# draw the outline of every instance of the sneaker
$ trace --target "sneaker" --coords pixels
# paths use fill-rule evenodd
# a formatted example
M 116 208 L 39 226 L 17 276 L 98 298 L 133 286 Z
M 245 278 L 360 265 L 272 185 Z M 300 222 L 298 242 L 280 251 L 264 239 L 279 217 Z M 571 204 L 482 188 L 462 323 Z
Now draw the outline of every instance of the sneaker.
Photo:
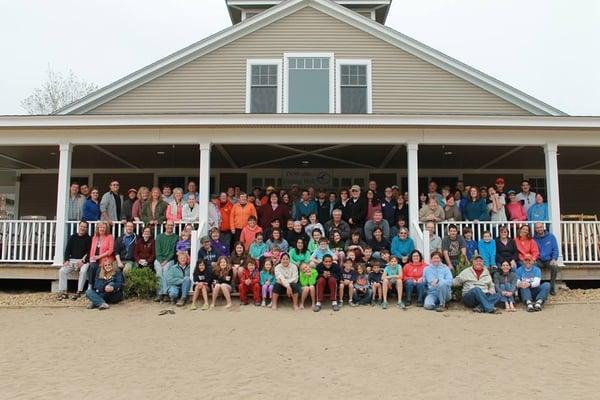
M 534 305 L 534 310 L 540 312 L 538 311 L 542 311 L 542 301 L 540 300 L 541 301 L 537 301 Z
M 402 301 L 398 301 L 397 304 L 397 306 L 401 309 L 406 310 L 406 306 Z
M 556 291 L 555 287 L 551 287 L 550 291 L 550 295 L 554 296 L 556 295 Z
M 272 302 L 271 300 L 267 306 L 267 308 L 272 308 Z
M 435 310 L 437 311 L 435 312 L 443 312 L 447 311 L 447 306 L 445 305 L 440 305 L 438 306 L 437 306 Z
M 412 305 L 412 301 L 409 300 L 405 302 L 406 307 L 408 307 Z
M 92 309 L 94 308 L 94 304 L 93 303 L 89 303 L 86 307 L 88 309 Z
M 534 308 L 533 303 L 532 305 L 531 301 L 528 301 L 526 305 L 526 308 L 527 312 L 531 312 L 535 311 Z
M 83 292 L 77 292 L 71 296 L 71 299 L 74 300 L 78 300 L 83 294 Z
M 57 301 L 61 301 L 64 300 L 68 298 L 68 296 L 67 292 L 62 292 L 57 295 Z
M 180 307 L 185 305 L 186 301 L 185 299 L 181 298 L 176 302 L 176 306 Z
M 101 310 L 109 309 L 111 307 L 106 303 L 101 303 L 103 304 L 99 305 L 98 309 Z
M 333 311 L 339 311 L 340 309 L 340 305 L 336 303 L 337 304 L 332 304 L 332 307 Z
M 339 307 L 341 308 L 343 305 L 343 300 L 340 300 L 338 303 Z
M 352 301 L 350 301 L 349 304 L 351 307 L 357 307 L 358 305 L 358 304 Z
M 210 304 L 206 303 L 202 306 L 202 310 L 205 311 L 209 309 L 209 305 Z
M 384 301 L 382 304 L 382 309 L 384 309 L 384 310 L 388 308 L 388 304 L 387 301 Z
M 322 311 L 321 310 L 322 307 L 320 303 L 316 304 L 313 308 L 313 311 L 316 312 Z
M 423 307 L 424 304 L 421 302 L 417 302 L 416 305 L 418 307 Z
M 473 308 L 473 312 L 480 313 L 484 312 L 483 311 L 479 305 L 478 305 Z
M 197 306 L 195 303 L 193 303 L 190 308 L 190 310 L 197 310 L 198 307 Z
M 266 301 L 263 299 L 260 304 L 262 307 L 266 307 Z

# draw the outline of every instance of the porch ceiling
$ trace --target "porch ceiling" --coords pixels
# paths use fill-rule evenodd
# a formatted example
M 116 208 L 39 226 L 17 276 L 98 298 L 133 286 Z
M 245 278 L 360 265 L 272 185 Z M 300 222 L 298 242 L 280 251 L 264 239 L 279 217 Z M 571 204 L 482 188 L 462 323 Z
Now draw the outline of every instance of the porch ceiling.
M 211 167 L 216 168 L 335 168 L 406 169 L 406 150 L 404 145 L 315 145 L 272 145 L 254 144 L 250 145 L 214 145 L 211 154 Z M 199 164 L 199 150 L 197 145 L 113 145 L 93 146 L 81 145 L 75 146 L 73 151 L 72 168 L 82 169 L 95 168 L 153 169 L 168 168 L 197 168 Z M 429 169 L 545 169 L 543 148 L 535 146 L 461 146 L 421 145 L 419 149 L 419 167 Z M 58 169 L 58 146 L 0 146 L 0 169 L 9 170 Z M 600 147 L 559 147 L 559 169 L 600 170 Z

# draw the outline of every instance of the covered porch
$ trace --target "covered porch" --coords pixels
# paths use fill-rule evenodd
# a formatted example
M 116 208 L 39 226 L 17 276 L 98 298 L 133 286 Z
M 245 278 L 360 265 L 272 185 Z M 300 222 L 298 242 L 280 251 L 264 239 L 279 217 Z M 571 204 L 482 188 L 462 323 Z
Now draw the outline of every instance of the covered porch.
M 426 234 L 418 223 L 418 197 L 430 180 L 453 186 L 459 178 L 469 185 L 490 186 L 498 175 L 504 177 L 508 186 L 517 189 L 522 179 L 530 179 L 533 191 L 545 192 L 550 212 L 548 226 L 561 242 L 562 258 L 568 269 L 587 268 L 577 279 L 600 279 L 593 265 L 600 265 L 599 249 L 600 225 L 594 217 L 600 213 L 598 203 L 589 191 L 600 185 L 600 118 L 557 117 L 361 116 L 215 116 L 110 116 L 26 117 L 0 118 L 0 133 L 4 139 L 0 151 L 0 186 L 3 191 L 0 264 L 62 264 L 62 253 L 67 235 L 74 231 L 75 222 L 65 220 L 69 183 L 75 181 L 97 187 L 103 194 L 112 178 L 120 180 L 122 192 L 130 187 L 155 186 L 168 182 L 175 186 L 185 186 L 190 179 L 196 181 L 202 195 L 199 235 L 205 230 L 208 195 L 236 185 L 246 191 L 255 186 L 286 188 L 293 184 L 335 191 L 353 184 L 365 187 L 369 180 L 375 180 L 381 188 L 395 184 L 408 193 L 411 231 L 420 249 L 426 250 Z M 477 232 L 485 225 L 470 222 Z M 119 234 L 122 227 L 116 223 L 114 234 Z M 440 233 L 445 232 L 444 224 L 439 224 Z

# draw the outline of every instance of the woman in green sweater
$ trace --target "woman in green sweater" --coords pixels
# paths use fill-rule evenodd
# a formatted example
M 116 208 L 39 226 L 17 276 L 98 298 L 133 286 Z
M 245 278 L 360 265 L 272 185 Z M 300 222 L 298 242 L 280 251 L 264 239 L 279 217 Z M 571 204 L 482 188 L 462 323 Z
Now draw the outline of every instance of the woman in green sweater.
M 304 263 L 309 263 L 310 261 L 311 254 L 308 249 L 305 240 L 299 237 L 296 242 L 292 244 L 292 246 L 288 252 L 291 262 L 296 265 L 301 265 Z

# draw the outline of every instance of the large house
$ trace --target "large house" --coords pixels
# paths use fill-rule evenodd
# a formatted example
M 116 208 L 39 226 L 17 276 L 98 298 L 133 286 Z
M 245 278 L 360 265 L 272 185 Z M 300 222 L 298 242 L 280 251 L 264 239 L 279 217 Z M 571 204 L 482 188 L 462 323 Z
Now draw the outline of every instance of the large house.
M 0 223 L 2 263 L 62 262 L 62 247 L 74 224 L 66 221 L 66 202 L 69 183 L 74 180 L 107 190 L 109 179 L 119 179 L 122 188 L 158 185 L 167 181 L 181 187 L 190 179 L 198 180 L 202 196 L 200 230 L 205 230 L 208 194 L 235 184 L 241 187 L 307 185 L 334 190 L 375 179 L 381 186 L 396 184 L 409 193 L 411 231 L 423 249 L 426 241 L 417 220 L 419 194 L 430 179 L 452 185 L 459 179 L 473 185 L 490 185 L 498 175 L 504 177 L 509 186 L 516 188 L 524 177 L 531 181 L 534 191 L 546 192 L 550 210 L 549 227 L 561 241 L 564 261 L 579 266 L 600 263 L 598 240 L 600 227 L 596 221 L 566 221 L 565 214 L 598 215 L 597 188 L 600 184 L 600 117 L 569 117 L 563 112 L 385 25 L 391 0 L 226 0 L 232 25 L 115 82 L 58 111 L 55 115 L 0 117 L 0 184 L 5 212 L 11 218 Z

